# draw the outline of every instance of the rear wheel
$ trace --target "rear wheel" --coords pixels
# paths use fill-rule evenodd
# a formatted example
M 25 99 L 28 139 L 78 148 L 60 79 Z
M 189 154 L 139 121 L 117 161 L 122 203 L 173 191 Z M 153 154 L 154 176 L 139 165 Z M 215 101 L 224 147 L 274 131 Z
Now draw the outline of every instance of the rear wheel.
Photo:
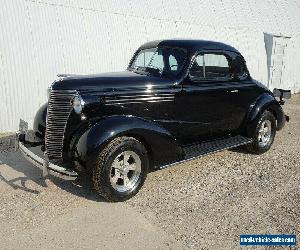
M 96 191 L 107 200 L 117 202 L 127 200 L 136 194 L 142 186 L 147 176 L 149 166 L 146 148 L 137 140 L 131 137 L 121 137 L 115 139 L 106 146 L 106 148 L 99 153 L 98 160 L 93 171 L 93 180 Z
M 261 116 L 258 120 L 256 124 L 255 130 L 252 136 L 253 140 L 254 140 L 252 144 L 247 145 L 247 149 L 252 152 L 258 154 L 264 153 L 264 152 L 268 151 L 273 143 L 276 133 L 276 120 L 274 116 L 271 112 L 267 111 L 264 111 Z

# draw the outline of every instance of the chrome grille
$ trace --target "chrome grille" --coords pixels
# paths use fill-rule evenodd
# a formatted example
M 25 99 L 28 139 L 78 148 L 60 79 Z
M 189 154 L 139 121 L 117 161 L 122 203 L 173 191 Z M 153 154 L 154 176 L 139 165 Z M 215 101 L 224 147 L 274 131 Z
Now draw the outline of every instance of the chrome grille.
M 64 138 L 65 130 L 68 119 L 72 109 L 72 105 L 71 102 L 73 98 L 76 94 L 76 91 L 65 91 L 51 90 L 50 97 L 48 103 L 47 121 L 46 132 L 46 138 L 45 143 L 46 147 L 47 155 L 50 159 L 54 159 L 61 160 L 62 158 Z

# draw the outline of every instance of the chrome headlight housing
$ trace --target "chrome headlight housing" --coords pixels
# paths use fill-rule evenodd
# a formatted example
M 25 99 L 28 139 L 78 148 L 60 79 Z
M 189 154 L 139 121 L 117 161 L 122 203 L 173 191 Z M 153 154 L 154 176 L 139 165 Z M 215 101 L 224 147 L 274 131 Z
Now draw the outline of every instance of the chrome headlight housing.
M 72 102 L 73 108 L 76 114 L 81 114 L 83 110 L 85 103 L 81 96 L 80 95 L 76 95 L 73 99 Z

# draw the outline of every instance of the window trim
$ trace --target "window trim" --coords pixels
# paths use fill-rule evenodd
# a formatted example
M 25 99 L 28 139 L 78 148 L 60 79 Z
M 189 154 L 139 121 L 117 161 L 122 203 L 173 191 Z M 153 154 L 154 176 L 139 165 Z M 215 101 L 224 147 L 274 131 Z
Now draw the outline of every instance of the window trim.
M 190 70 L 195 61 L 197 56 L 206 54 L 210 54 L 223 55 L 227 59 L 229 67 L 231 67 L 231 63 L 232 59 L 230 55 L 223 50 L 198 50 L 193 56 L 190 64 L 188 68 L 188 74 L 187 74 L 192 82 L 198 83 L 209 82 L 229 82 L 233 80 L 233 76 L 229 77 L 224 77 L 224 79 L 220 78 L 201 78 L 193 76 L 190 74 Z M 203 72 L 205 76 L 205 64 L 204 55 L 203 57 Z

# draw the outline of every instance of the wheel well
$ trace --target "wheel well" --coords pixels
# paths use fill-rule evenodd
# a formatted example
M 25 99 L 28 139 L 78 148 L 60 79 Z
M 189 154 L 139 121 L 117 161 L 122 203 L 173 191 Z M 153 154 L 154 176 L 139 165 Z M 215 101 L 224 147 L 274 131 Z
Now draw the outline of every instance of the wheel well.
M 148 154 L 149 164 L 150 170 L 152 170 L 154 166 L 154 164 L 153 151 L 151 146 L 143 136 L 136 134 L 132 134 L 128 133 L 130 134 L 125 134 L 121 136 L 126 136 L 131 137 L 137 140 L 144 145 L 146 149 Z
M 263 107 L 255 116 L 253 120 L 251 121 L 250 126 L 247 121 L 245 125 L 245 129 L 243 133 L 245 133 L 246 136 L 250 136 L 253 132 L 255 128 L 254 125 L 256 120 L 266 111 L 267 111 L 274 115 L 276 123 L 276 129 L 278 126 L 278 116 L 275 109 L 273 107 L 269 106 L 266 107 Z
M 277 121 L 277 113 L 275 112 L 276 111 L 271 108 L 268 108 L 267 111 L 271 112 L 274 116 Z
M 267 108 L 269 109 L 265 109 L 270 112 L 274 115 L 276 122 L 276 126 L 277 128 L 278 120 L 278 119 L 276 111 L 271 108 Z

